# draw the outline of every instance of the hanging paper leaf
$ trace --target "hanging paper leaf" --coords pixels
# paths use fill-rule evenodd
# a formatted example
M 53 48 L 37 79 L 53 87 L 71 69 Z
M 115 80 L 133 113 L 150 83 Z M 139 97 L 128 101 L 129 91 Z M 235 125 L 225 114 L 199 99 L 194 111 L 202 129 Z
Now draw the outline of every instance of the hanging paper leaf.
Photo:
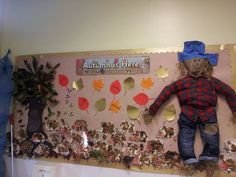
M 126 92 L 129 90 L 133 89 L 135 85 L 135 80 L 131 77 L 129 77 L 125 79 L 124 82 L 124 88 Z
M 79 97 L 78 99 L 78 103 L 79 109 L 83 110 L 87 110 L 89 106 L 89 103 L 87 99 L 83 97 Z
M 110 105 L 109 110 L 115 113 L 118 113 L 120 111 L 121 107 L 119 100 L 112 100 L 111 104 Z
M 157 77 L 162 79 L 168 77 L 168 69 L 167 68 L 163 68 L 160 64 L 160 66 L 156 73 Z
M 129 105 L 127 107 L 127 113 L 129 118 L 133 120 L 138 120 L 140 113 L 139 109 L 136 107 Z
M 94 105 L 95 108 L 97 112 L 101 112 L 105 110 L 106 106 L 106 99 L 104 98 L 100 98 L 102 99 L 97 100 Z
M 67 76 L 62 74 L 59 74 L 59 83 L 62 87 L 66 87 L 68 84 L 69 80 Z
M 120 93 L 121 89 L 121 85 L 119 81 L 120 80 L 117 80 L 113 82 L 110 86 L 110 90 L 113 95 L 116 95 Z
M 150 89 L 153 85 L 154 84 L 151 77 L 149 77 L 146 79 L 143 78 L 141 82 L 141 86 L 145 89 Z
M 73 81 L 72 86 L 72 88 L 76 90 L 80 90 L 84 88 L 83 80 L 80 78 L 79 80 L 75 81 Z
M 149 97 L 144 93 L 139 93 L 139 94 L 133 97 L 134 101 L 138 104 L 142 106 L 146 105 L 148 103 L 149 99 Z
M 166 120 L 169 121 L 169 122 L 174 120 L 176 116 L 176 110 L 174 105 L 173 104 L 165 108 L 164 109 L 163 115 Z
M 104 87 L 104 83 L 102 79 L 98 79 L 100 80 L 94 80 L 93 83 L 93 88 L 97 91 L 102 91 L 100 90 Z

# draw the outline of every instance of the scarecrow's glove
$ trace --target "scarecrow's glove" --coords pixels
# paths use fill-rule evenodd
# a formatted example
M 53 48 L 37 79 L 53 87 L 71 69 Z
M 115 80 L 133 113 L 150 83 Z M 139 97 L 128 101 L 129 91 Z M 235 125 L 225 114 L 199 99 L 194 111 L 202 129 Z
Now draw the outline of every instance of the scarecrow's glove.
M 153 118 L 150 114 L 148 108 L 145 108 L 144 113 L 143 111 L 142 116 L 144 119 L 145 124 L 150 124 L 151 123 Z

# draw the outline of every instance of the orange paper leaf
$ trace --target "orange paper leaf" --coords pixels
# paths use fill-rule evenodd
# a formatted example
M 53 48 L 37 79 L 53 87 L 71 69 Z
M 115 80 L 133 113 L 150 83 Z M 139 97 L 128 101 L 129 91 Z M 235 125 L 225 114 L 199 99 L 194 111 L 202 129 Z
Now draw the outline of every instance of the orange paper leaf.
M 153 85 L 154 84 L 151 77 L 146 78 L 148 79 L 143 78 L 141 82 L 141 86 L 145 89 L 150 89 Z
M 93 83 L 93 88 L 97 91 L 102 91 L 100 90 L 104 87 L 104 83 L 102 79 L 98 79 L 100 80 L 94 80 Z
M 113 100 L 110 105 L 109 110 L 115 113 L 118 113 L 120 111 L 121 107 L 119 100 Z

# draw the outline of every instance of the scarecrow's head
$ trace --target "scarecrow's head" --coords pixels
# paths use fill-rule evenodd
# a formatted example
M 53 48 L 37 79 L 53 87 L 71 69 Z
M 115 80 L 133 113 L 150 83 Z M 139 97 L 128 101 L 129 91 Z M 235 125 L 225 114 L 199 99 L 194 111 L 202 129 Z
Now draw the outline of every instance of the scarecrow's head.
M 184 43 L 184 51 L 178 53 L 178 58 L 180 62 L 179 68 L 180 70 L 181 75 L 184 76 L 188 74 L 194 77 L 204 76 L 209 77 L 212 73 L 213 69 L 211 68 L 216 65 L 217 65 L 218 57 L 218 55 L 216 54 L 211 54 L 205 53 L 205 45 L 203 42 L 197 41 L 188 41 Z

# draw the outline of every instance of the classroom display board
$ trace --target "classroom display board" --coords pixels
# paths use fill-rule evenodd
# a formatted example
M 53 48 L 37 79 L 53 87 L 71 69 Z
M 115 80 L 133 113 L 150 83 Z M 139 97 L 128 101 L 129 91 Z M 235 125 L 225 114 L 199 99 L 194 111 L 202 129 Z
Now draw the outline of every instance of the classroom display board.
M 177 60 L 177 50 L 171 50 L 163 51 L 155 49 L 145 50 L 135 50 L 92 52 L 66 53 L 32 55 L 37 59 L 37 66 L 54 65 L 61 64 L 56 70 L 53 87 L 58 94 L 54 97 L 58 100 L 57 104 L 46 103 L 42 111 L 42 131 L 29 134 L 26 129 L 29 124 L 38 126 L 37 119 L 29 121 L 29 106 L 23 106 L 15 100 L 14 112 L 15 122 L 14 128 L 15 132 L 15 155 L 20 157 L 39 158 L 51 161 L 60 161 L 115 168 L 128 168 L 132 170 L 178 174 L 183 165 L 182 161 L 179 156 L 177 145 L 178 128 L 177 123 L 180 110 L 178 101 L 175 94 L 163 105 L 155 116 L 152 122 L 146 123 L 142 116 L 144 110 L 150 106 L 165 86 L 178 79 Z M 236 136 L 235 126 L 231 120 L 232 114 L 223 97 L 218 96 L 217 111 L 220 135 L 221 158 L 219 164 L 220 169 L 223 174 L 235 175 L 236 165 Z M 214 77 L 218 78 L 227 84 L 232 86 L 232 69 L 231 65 L 232 55 L 232 49 L 228 47 L 222 49 L 219 45 L 207 49 L 219 54 L 219 63 L 214 68 Z M 16 68 L 27 68 L 24 61 L 25 59 L 29 65 L 33 65 L 33 60 L 31 55 L 16 57 Z M 201 140 L 197 134 L 195 145 L 195 151 L 198 156 L 202 152 Z

